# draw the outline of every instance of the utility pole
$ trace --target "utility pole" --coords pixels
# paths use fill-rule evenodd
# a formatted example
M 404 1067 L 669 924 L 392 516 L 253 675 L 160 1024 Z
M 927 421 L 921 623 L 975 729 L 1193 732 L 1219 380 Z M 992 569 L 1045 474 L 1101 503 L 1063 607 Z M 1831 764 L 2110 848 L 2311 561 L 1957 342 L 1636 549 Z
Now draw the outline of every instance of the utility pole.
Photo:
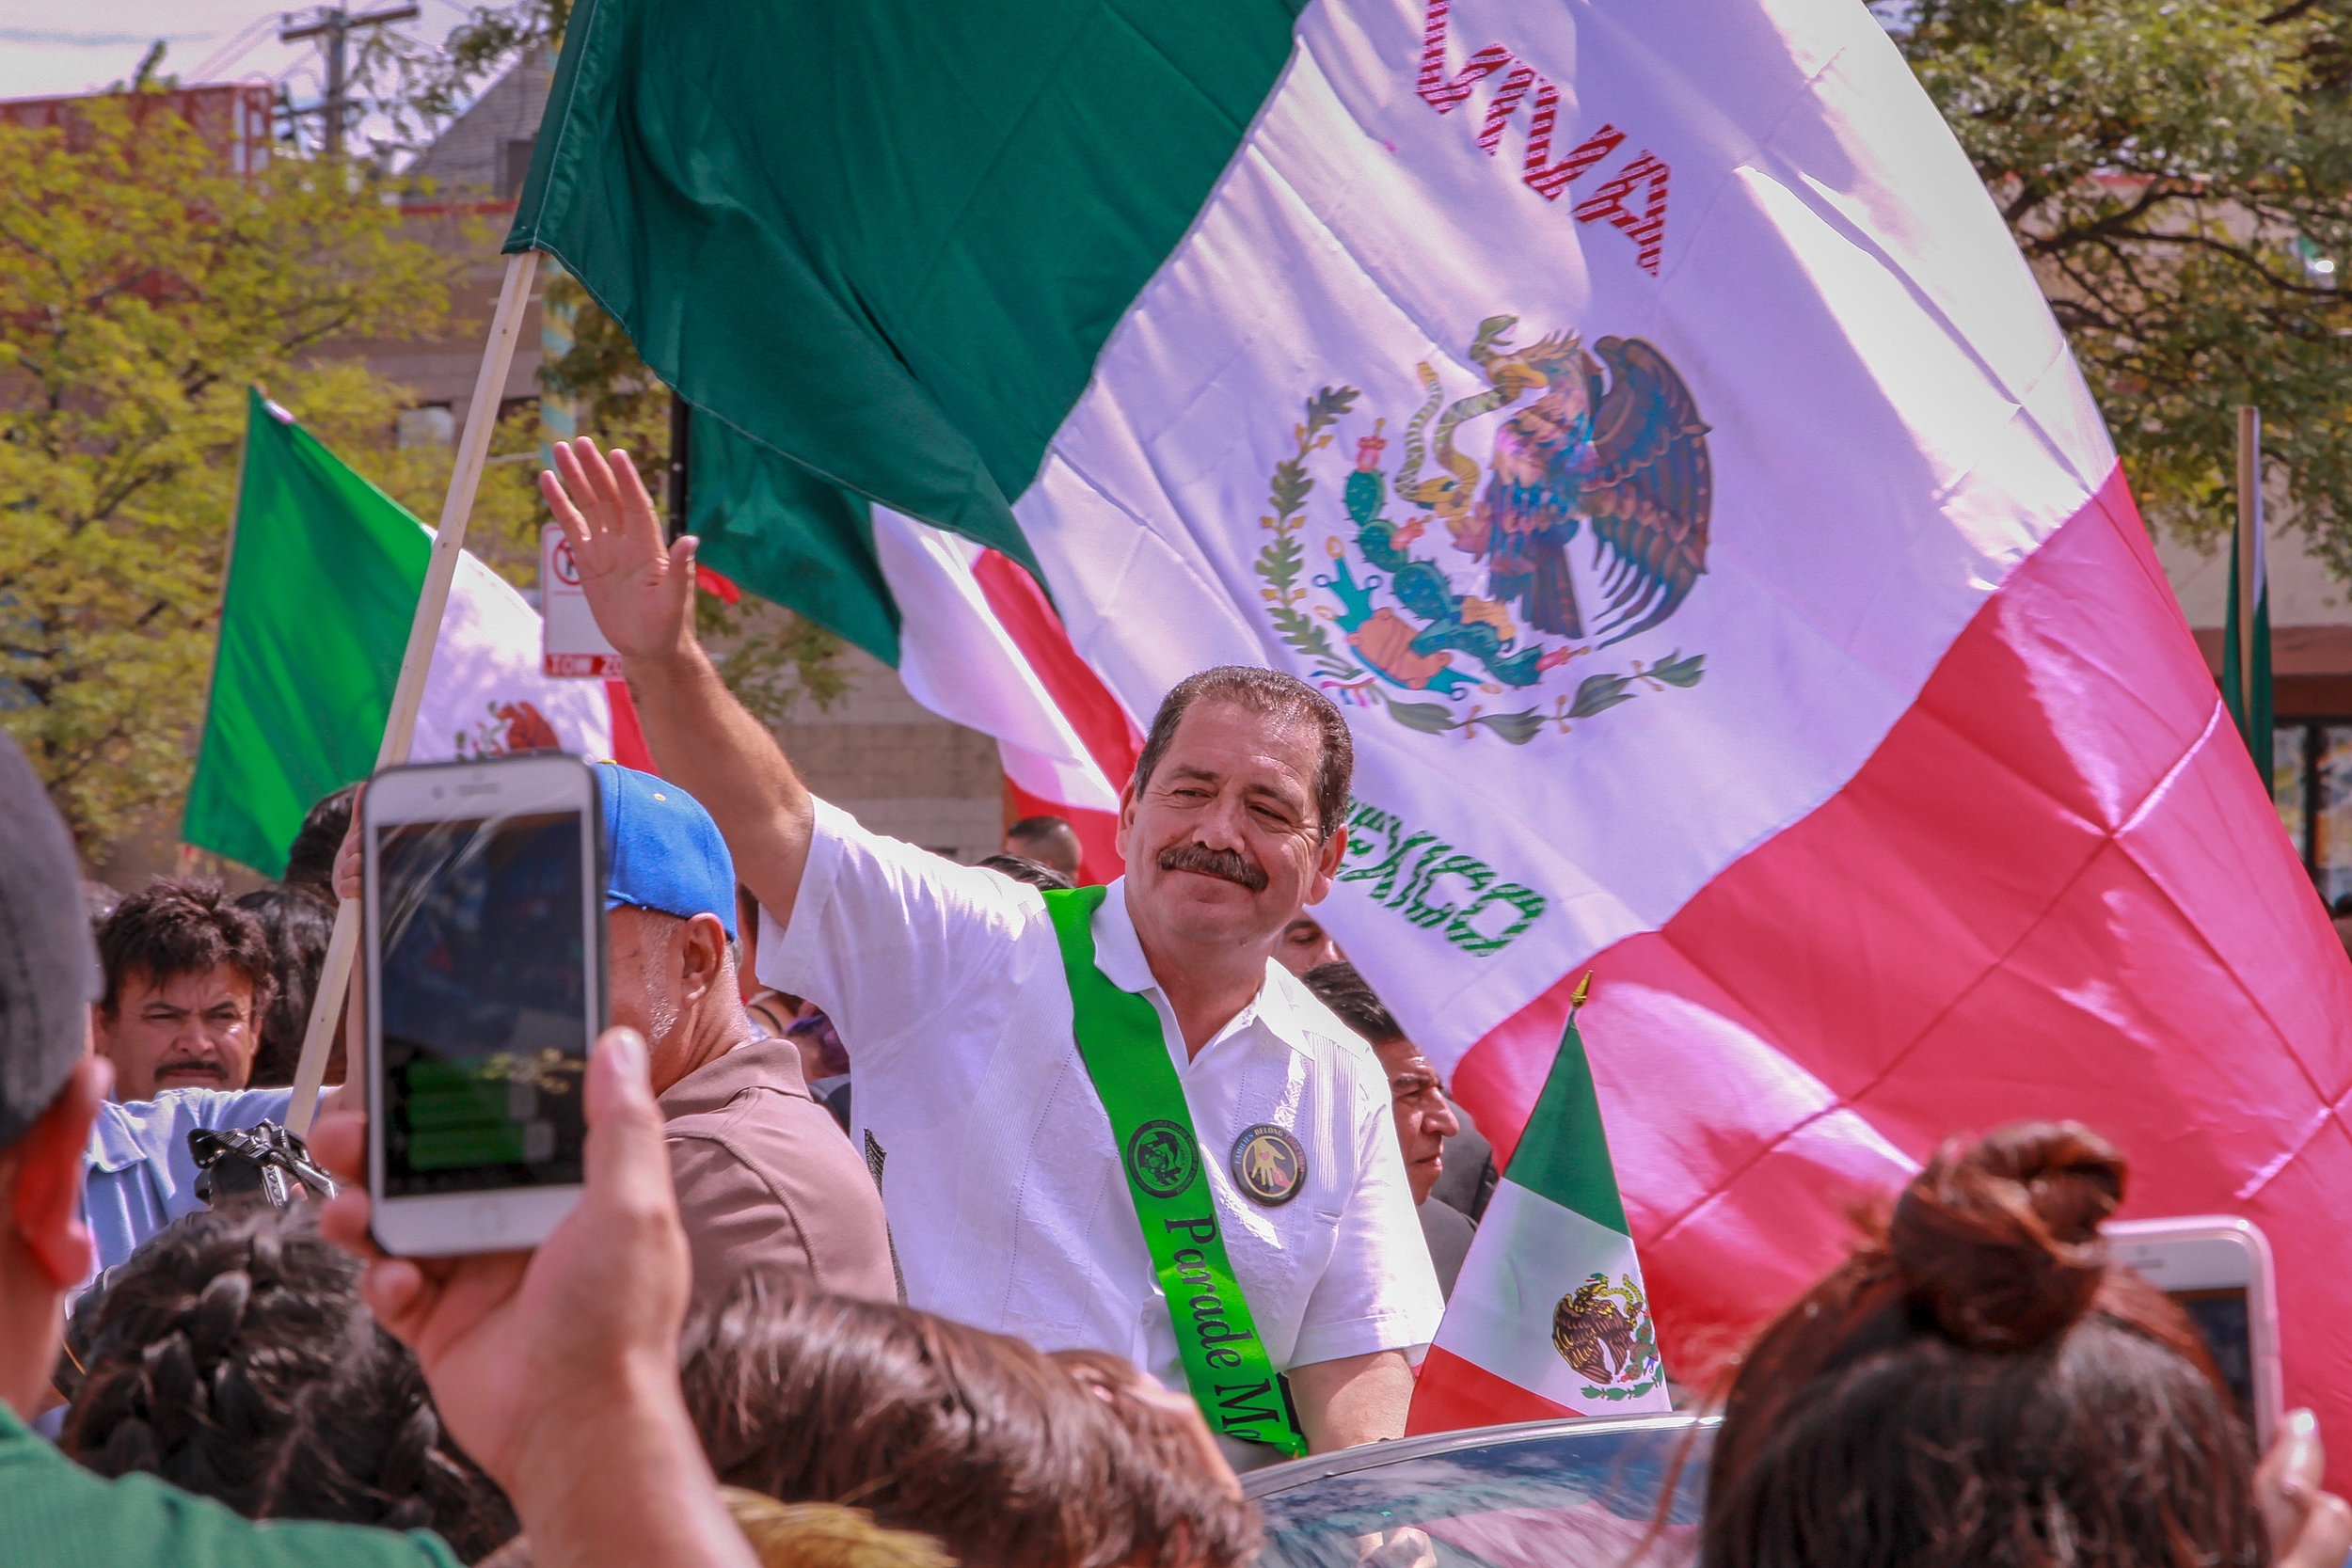
M 342 155 L 349 114 L 347 40 L 353 29 L 414 19 L 421 13 L 416 4 L 406 4 L 381 10 L 355 15 L 339 6 L 317 6 L 312 22 L 297 23 L 295 13 L 281 14 L 280 42 L 293 42 L 316 38 L 322 39 L 326 68 L 326 89 L 323 103 L 313 111 L 324 117 L 323 141 L 329 157 Z

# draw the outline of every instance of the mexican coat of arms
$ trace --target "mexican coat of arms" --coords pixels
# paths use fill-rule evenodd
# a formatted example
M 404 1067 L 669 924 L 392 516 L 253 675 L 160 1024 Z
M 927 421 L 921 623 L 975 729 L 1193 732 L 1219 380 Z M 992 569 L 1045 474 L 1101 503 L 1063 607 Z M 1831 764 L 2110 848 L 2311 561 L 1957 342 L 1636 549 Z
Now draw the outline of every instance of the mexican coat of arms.
M 1316 456 L 1339 438 L 1361 394 L 1352 386 L 1325 387 L 1311 399 L 1271 478 L 1264 529 L 1276 534 L 1252 562 L 1276 631 L 1330 692 L 1426 733 L 1486 731 L 1519 745 L 1652 691 L 1693 688 L 1704 676 L 1704 654 L 1681 652 L 1608 671 L 1575 662 L 1659 626 L 1679 610 L 1705 571 L 1713 486 L 1707 431 L 1688 386 L 1661 352 L 1644 340 L 1602 336 L 1588 349 L 1573 331 L 1512 347 L 1517 317 L 1500 314 L 1482 323 L 1465 356 L 1486 385 L 1452 401 L 1429 363 L 1416 366 L 1424 399 L 1405 422 L 1395 473 L 1385 471 L 1387 419 L 1360 436 L 1341 489 L 1345 519 L 1308 512 Z M 1581 602 L 1569 549 L 1588 531 L 1597 606 Z M 1468 436 L 1492 431 L 1485 466 L 1463 448 Z M 1328 571 L 1310 571 L 1309 533 L 1319 533 Z

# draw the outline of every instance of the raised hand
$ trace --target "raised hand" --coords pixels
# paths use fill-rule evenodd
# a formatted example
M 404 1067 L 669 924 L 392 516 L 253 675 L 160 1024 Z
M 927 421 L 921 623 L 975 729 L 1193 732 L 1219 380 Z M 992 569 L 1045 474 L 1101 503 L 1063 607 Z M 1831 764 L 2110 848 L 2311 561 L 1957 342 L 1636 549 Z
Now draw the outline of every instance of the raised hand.
M 586 437 L 554 446 L 556 470 L 540 472 L 539 485 L 566 538 L 584 592 L 600 630 L 627 660 L 660 661 L 691 645 L 695 540 L 689 535 L 665 547 L 662 527 L 650 496 L 625 451 L 603 453 Z

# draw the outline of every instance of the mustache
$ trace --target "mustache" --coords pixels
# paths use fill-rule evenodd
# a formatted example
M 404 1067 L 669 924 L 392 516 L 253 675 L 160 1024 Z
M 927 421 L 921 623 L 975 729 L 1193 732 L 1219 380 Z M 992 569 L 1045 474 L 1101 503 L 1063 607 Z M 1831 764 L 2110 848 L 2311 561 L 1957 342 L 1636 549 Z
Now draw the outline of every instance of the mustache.
M 1216 849 L 1195 842 L 1189 842 L 1163 850 L 1155 862 L 1159 870 L 1169 872 L 1190 872 L 1225 879 L 1254 893 L 1263 892 L 1268 884 L 1268 877 L 1261 867 L 1236 851 L 1230 849 Z
M 225 1080 L 227 1071 L 221 1065 L 214 1061 L 195 1059 L 179 1059 L 160 1063 L 154 1070 L 157 1078 L 175 1073 L 199 1073 Z

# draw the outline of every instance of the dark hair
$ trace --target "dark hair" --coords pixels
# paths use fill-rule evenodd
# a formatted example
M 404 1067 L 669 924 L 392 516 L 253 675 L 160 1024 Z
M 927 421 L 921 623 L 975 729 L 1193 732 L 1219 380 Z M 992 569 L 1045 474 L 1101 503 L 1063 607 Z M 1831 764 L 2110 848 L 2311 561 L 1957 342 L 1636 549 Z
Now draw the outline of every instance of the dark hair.
M 262 1204 L 191 1214 L 162 1230 L 114 1272 L 92 1330 L 84 1383 L 66 1418 L 61 1449 L 101 1476 L 149 1472 L 254 1518 L 298 1518 L 437 1530 L 467 1561 L 491 1551 L 519 1528 L 504 1495 L 445 1436 L 414 1355 L 379 1326 L 357 1292 L 361 1263 L 319 1237 L 309 1203 L 278 1210 Z
M 1198 701 L 1225 702 L 1288 722 L 1311 723 L 1317 729 L 1321 742 L 1314 784 L 1320 835 L 1327 842 L 1343 823 L 1352 782 L 1353 753 L 1351 734 L 1338 707 L 1316 689 L 1288 673 L 1260 667 L 1231 665 L 1213 668 L 1189 676 L 1170 690 L 1158 708 L 1136 765 L 1133 788 L 1139 795 L 1165 754 L 1185 712 Z
M 1074 879 L 1057 869 L 1026 857 L 1000 853 L 987 856 L 976 863 L 980 867 L 993 870 L 1012 879 L 1046 890 L 1069 890 L 1076 885 Z
M 1005 830 L 1005 838 L 1032 839 L 1047 836 L 1057 832 L 1075 834 L 1075 829 L 1067 818 L 1055 815 L 1037 815 L 1018 819 Z
M 1221 1493 L 1168 1513 L 1181 1491 L 1165 1489 L 1154 1455 L 1138 1445 L 1107 1404 L 1026 1343 L 894 1305 L 832 1295 L 754 1275 L 739 1284 L 689 1350 L 682 1374 L 687 1402 L 719 1480 L 791 1502 L 833 1502 L 868 1510 L 878 1524 L 935 1536 L 963 1568 L 1110 1568 L 1110 1564 L 1213 1568 L 1240 1563 L 1256 1538 L 1254 1511 Z
M 2177 1305 L 2109 1256 L 2098 1227 L 2122 1202 L 2126 1162 L 2098 1135 L 2075 1124 L 2028 1123 L 2007 1128 L 1970 1147 L 1948 1142 L 1902 1193 L 1889 1224 L 1765 1330 L 1736 1375 L 1713 1453 L 1701 1552 L 1705 1568 L 1802 1568 L 1859 1563 L 1902 1568 L 2019 1567 L 2064 1562 L 2259 1568 L 2270 1556 L 2251 1489 L 2252 1447 L 2196 1329 Z
M 1049 1353 L 1047 1358 L 1104 1404 L 1145 1460 L 1129 1489 L 1147 1540 L 1188 1540 L 1194 1550 L 1180 1562 L 1256 1562 L 1263 1544 L 1261 1521 L 1255 1510 L 1238 1502 L 1203 1468 L 1198 1444 L 1204 1423 L 1189 1431 L 1169 1411 L 1136 1396 L 1136 1369 L 1121 1357 L 1094 1350 L 1073 1349 Z
M 359 785 L 351 784 L 319 799 L 309 811 L 291 847 L 282 879 L 286 883 L 312 888 L 333 899 L 333 864 L 350 827 Z
M 1299 977 L 1308 990 L 1346 1025 L 1372 1045 L 1384 1045 L 1406 1037 L 1404 1030 L 1350 961 L 1338 960 L 1311 968 Z
M 276 986 L 269 946 L 259 920 L 226 898 L 223 888 L 215 882 L 156 878 L 143 890 L 123 900 L 99 929 L 97 942 L 103 972 L 102 1009 L 112 1018 L 119 1006 L 121 985 L 135 972 L 158 986 L 184 974 L 202 973 L 227 963 L 249 981 L 256 1021 L 269 1006 Z
M 254 1089 L 293 1085 L 319 977 L 332 933 L 334 910 L 306 888 L 278 883 L 239 896 L 236 906 L 255 916 L 262 927 L 277 982 L 276 993 L 259 1018 L 259 1040 L 246 1086 Z

